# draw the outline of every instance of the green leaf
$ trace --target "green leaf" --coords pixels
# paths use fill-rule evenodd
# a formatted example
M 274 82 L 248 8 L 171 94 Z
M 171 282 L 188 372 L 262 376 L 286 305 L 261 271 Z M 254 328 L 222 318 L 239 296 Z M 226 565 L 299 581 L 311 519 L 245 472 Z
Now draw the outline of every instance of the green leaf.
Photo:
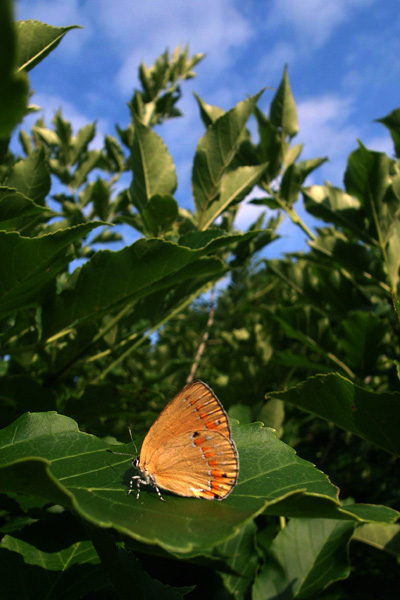
M 220 249 L 226 249 L 235 244 L 250 240 L 256 237 L 261 232 L 257 231 L 250 231 L 243 233 L 228 234 L 220 229 L 209 229 L 205 231 L 191 231 L 180 237 L 179 244 L 194 249 L 201 250 L 203 254 L 208 254 L 216 251 Z
M 57 146 L 61 145 L 61 141 L 58 135 L 54 130 L 46 128 L 41 126 L 36 125 L 32 127 L 32 133 L 37 135 L 40 139 L 50 146 Z
M 88 147 L 89 143 L 93 140 L 96 134 L 96 127 L 95 123 L 91 123 L 80 129 L 76 135 L 71 139 L 69 153 L 69 160 L 71 165 L 73 165 L 81 158 L 82 154 L 88 151 Z
M 387 334 L 386 328 L 382 326 L 382 318 L 371 312 L 354 311 L 350 313 L 348 317 L 342 321 L 341 327 L 342 331 L 338 339 L 339 346 L 343 349 L 348 365 L 353 369 L 360 369 L 366 375 L 372 372 L 383 350 L 382 345 L 383 340 Z
M 68 31 L 81 27 L 76 25 L 65 27 L 55 27 L 39 21 L 27 20 L 29 21 L 21 21 L 16 23 L 18 38 L 18 66 L 20 70 L 29 71 L 38 64 L 56 48 Z
M 164 585 L 160 581 L 152 579 L 143 568 L 139 560 L 133 556 L 133 554 L 125 549 L 117 547 L 113 537 L 107 532 L 98 528 L 89 527 L 88 530 L 94 545 L 109 576 L 120 600 L 130 600 L 133 598 L 142 598 L 148 600 L 158 600 L 161 598 L 167 600 L 182 600 L 183 596 L 179 592 L 179 588 L 173 588 L 168 585 Z
M 108 579 L 104 574 L 98 555 L 91 542 L 82 538 L 74 518 L 67 513 L 54 515 L 44 520 L 39 521 L 11 535 L 6 535 L 2 540 L 0 546 L 0 573 L 3 589 L 2 599 L 42 599 L 47 597 L 67 599 L 74 600 L 77 596 L 77 589 L 80 596 L 109 585 Z
M 299 144 L 288 148 L 285 153 L 284 158 L 284 165 L 286 169 L 296 162 L 299 157 L 300 156 L 304 146 L 304 144 Z M 325 159 L 319 159 L 322 160 L 328 160 L 327 158 Z M 302 162 L 306 162 L 308 161 L 304 161 Z
M 246 124 L 262 92 L 242 102 L 219 118 L 212 124 L 201 139 L 197 147 L 193 167 L 192 181 L 193 193 L 199 220 L 202 220 L 202 213 L 206 211 L 219 194 L 221 181 L 226 170 L 232 161 L 235 155 L 242 137 L 245 132 Z
M 252 521 L 244 526 L 236 536 L 218 547 L 218 554 L 222 556 L 228 557 L 227 564 L 237 575 L 222 573 L 220 574 L 225 587 L 231 596 L 239 600 L 244 600 L 246 596 L 246 592 L 252 582 L 258 566 L 259 558 L 255 548 L 255 536 L 257 529 L 256 524 Z
M 283 175 L 279 196 L 291 207 L 297 200 L 302 186 L 308 175 L 322 164 L 327 161 L 327 158 L 320 158 L 304 161 L 303 161 L 290 165 L 285 171 Z
M 398 291 L 400 275 L 399 271 L 400 267 L 400 220 L 396 219 L 393 224 L 388 237 L 386 253 L 386 264 L 391 288 L 396 296 L 398 295 Z
M 385 276 L 383 266 L 374 260 L 374 251 L 365 244 L 357 242 L 350 242 L 346 236 L 342 234 L 337 230 L 330 230 L 322 232 L 324 234 L 314 241 L 310 241 L 309 244 L 314 251 L 318 261 L 324 261 L 330 270 L 333 268 L 338 270 L 342 267 L 351 272 L 355 281 L 362 280 L 374 281 L 378 285 L 385 280 Z M 331 298 L 332 302 L 336 307 L 343 306 L 342 310 L 347 310 L 352 308 L 353 304 L 347 305 L 345 296 L 339 286 L 338 293 L 335 298 Z M 307 257 L 312 259 L 312 254 Z M 372 269 L 372 273 L 368 272 Z
M 348 553 L 348 547 L 354 528 L 352 523 L 321 519 L 317 520 L 299 519 L 292 519 L 285 528 L 281 530 L 272 543 L 269 550 L 271 556 L 256 577 L 253 588 L 252 600 L 263 600 L 277 598 L 289 599 L 294 598 L 316 598 L 318 593 L 334 582 L 348 577 L 350 573 L 350 567 Z
M 6 187 L 0 187 L 0 231 L 21 230 L 30 225 L 35 221 L 47 220 L 55 214 L 46 207 L 37 205 L 33 201 L 17 191 L 17 190 Z
M 23 414 L 17 421 L 0 432 L 0 491 L 24 493 L 66 506 L 85 519 L 101 527 L 111 527 L 144 543 L 156 544 L 171 552 L 180 553 L 199 553 L 237 535 L 243 527 L 261 513 L 295 516 L 314 516 L 354 521 L 393 522 L 398 516 L 398 512 L 386 507 L 359 505 L 341 506 L 337 499 L 337 490 L 314 465 L 297 457 L 293 449 L 276 439 L 273 432 L 254 424 L 233 427 L 233 435 L 239 451 L 241 470 L 238 483 L 233 493 L 223 502 L 204 501 L 165 494 L 166 502 L 160 502 L 157 494 L 150 490 L 142 490 L 139 501 L 126 494 L 132 473 L 131 458 L 106 453 L 107 444 L 94 436 L 79 432 L 75 421 L 54 413 Z M 131 452 L 130 445 L 117 447 L 118 452 Z
M 281 400 L 274 398 L 270 398 L 263 406 L 258 414 L 258 419 L 267 427 L 273 428 L 279 433 L 281 429 L 284 421 L 285 415 L 285 411 L 284 404 Z
M 84 189 L 90 191 L 89 198 L 85 198 L 93 203 L 95 213 L 101 220 L 105 221 L 109 218 L 110 208 L 111 190 L 109 182 L 99 177 L 95 181 Z
M 394 311 L 395 311 L 398 320 L 400 323 L 400 301 L 394 294 L 392 298 L 392 299 Z
M 284 140 L 282 140 L 282 134 L 278 129 L 256 105 L 254 112 L 258 126 L 258 132 L 260 139 L 258 150 L 261 162 L 268 162 L 269 166 L 267 172 L 267 183 L 269 184 L 280 172 L 283 160 Z
M 205 126 L 208 127 L 214 123 L 218 118 L 225 114 L 225 111 L 221 108 L 217 106 L 211 105 L 205 102 L 199 95 L 194 92 L 194 96 L 199 106 L 200 112 L 201 117 Z
M 105 251 L 97 252 L 91 260 L 80 268 L 75 270 L 62 292 L 50 300 L 43 314 L 43 327 L 47 336 L 60 330 L 73 322 L 86 318 L 96 318 L 108 311 L 120 310 L 127 305 L 158 290 L 169 288 L 174 284 L 196 275 L 214 275 L 221 272 L 223 268 L 221 261 L 214 258 L 201 258 L 201 251 L 194 251 L 160 239 L 143 239 L 117 252 Z
M 400 438 L 398 434 L 400 418 L 400 393 L 396 392 L 380 394 L 365 390 L 338 374 L 329 374 L 309 378 L 307 381 L 282 392 L 273 392 L 267 396 L 282 399 L 326 420 L 334 422 L 338 426 L 359 436 L 396 455 L 400 455 Z
M 51 180 L 49 167 L 45 157 L 43 148 L 33 153 L 27 158 L 15 163 L 11 170 L 6 183 L 7 187 L 14 188 L 37 204 L 44 205 L 44 201 L 51 188 Z
M 116 172 L 124 171 L 125 157 L 121 147 L 116 138 L 110 135 L 105 135 L 105 150 L 108 158 L 111 163 L 112 169 Z
M 400 558 L 400 524 L 374 524 L 358 524 L 353 535 L 352 539 L 356 541 L 364 543 Z
M 347 194 L 339 188 L 327 184 L 324 186 L 312 186 L 307 190 L 303 190 L 303 194 L 305 206 L 308 212 L 326 222 L 335 224 L 337 226 L 354 235 L 359 239 L 369 244 L 373 243 L 373 239 L 365 230 L 365 215 L 360 200 L 354 196 Z
M 148 203 L 142 211 L 142 217 L 150 234 L 157 236 L 169 230 L 178 217 L 179 211 L 179 207 L 177 201 L 170 195 L 155 195 L 150 198 Z
M 177 185 L 177 180 L 175 167 L 171 156 L 162 138 L 149 127 L 135 119 L 135 131 L 134 140 L 131 153 L 131 161 L 134 178 L 130 190 L 133 203 L 140 211 L 144 209 L 152 196 L 159 195 L 173 195 Z
M 350 155 L 345 176 L 345 183 L 347 192 L 357 197 L 361 203 L 369 223 L 368 232 L 382 245 L 386 244 L 390 230 L 398 212 L 400 204 L 399 199 L 393 190 L 393 170 L 394 161 L 385 154 L 369 150 L 360 143 L 360 147 Z
M 267 164 L 256 166 L 246 166 L 237 168 L 236 170 L 225 173 L 222 178 L 220 184 L 220 193 L 218 198 L 206 210 L 199 212 L 199 228 L 205 230 L 214 222 L 217 217 L 234 203 L 238 203 L 249 193 L 259 180 L 267 168 Z
M 289 79 L 287 66 L 285 66 L 283 78 L 277 91 L 272 101 L 270 109 L 270 119 L 273 125 L 278 128 L 281 129 L 285 136 L 294 137 L 299 131 L 297 111 L 296 104 L 293 96 Z
M 41 294 L 47 286 L 70 261 L 70 246 L 73 242 L 82 238 L 96 227 L 101 226 L 102 222 L 96 222 L 81 225 L 36 238 L 25 238 L 14 232 L 0 232 L 0 255 L 7 256 L 7 261 L 0 261 L 0 316 L 3 317 L 25 306 L 39 302 Z
M 90 172 L 94 170 L 97 166 L 101 158 L 101 152 L 96 150 L 88 152 L 86 157 L 76 170 L 71 180 L 71 184 L 74 188 L 78 188 L 85 183 Z
M 15 26 L 13 22 L 13 15 L 12 2 L 9 0 L 3 0 L 0 4 L 0 80 L 1 84 L 0 89 L 0 139 L 7 139 L 16 125 L 21 121 L 26 111 L 28 99 L 29 87 L 29 81 L 25 72 L 16 72 L 17 64 L 17 38 Z
M 386 116 L 382 118 L 375 120 L 385 125 L 389 130 L 394 144 L 396 155 L 399 159 L 400 155 L 400 108 L 393 111 Z

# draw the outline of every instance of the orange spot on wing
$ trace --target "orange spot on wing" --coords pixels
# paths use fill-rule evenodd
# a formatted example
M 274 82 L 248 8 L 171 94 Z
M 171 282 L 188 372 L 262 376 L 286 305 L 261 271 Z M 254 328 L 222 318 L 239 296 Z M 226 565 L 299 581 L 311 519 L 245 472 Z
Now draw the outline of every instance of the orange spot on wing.
M 201 446 L 205 443 L 206 439 L 202 437 L 200 437 L 198 438 L 194 441 L 195 446 L 196 445 L 197 446 Z
M 201 497 L 211 499 L 215 499 L 216 493 L 212 491 L 204 491 L 200 493 Z
M 215 478 L 220 478 L 224 477 L 224 473 L 220 470 L 219 469 L 215 469 L 211 471 L 211 476 Z

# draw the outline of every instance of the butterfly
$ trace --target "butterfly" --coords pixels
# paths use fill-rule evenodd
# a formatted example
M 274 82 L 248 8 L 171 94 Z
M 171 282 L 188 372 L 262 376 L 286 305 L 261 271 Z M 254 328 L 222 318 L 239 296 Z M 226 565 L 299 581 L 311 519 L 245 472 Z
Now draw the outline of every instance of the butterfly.
M 236 446 L 231 436 L 231 430 L 227 414 L 211 388 L 202 381 L 198 380 L 186 385 L 165 407 L 149 430 L 143 442 L 139 458 L 133 458 L 132 465 L 139 473 L 131 477 L 128 494 L 132 493 L 136 481 L 138 500 L 143 485 L 154 487 L 160 499 L 164 501 L 159 488 L 181 496 L 201 498 L 212 500 L 222 500 L 228 497 L 237 483 L 239 472 L 239 458 Z

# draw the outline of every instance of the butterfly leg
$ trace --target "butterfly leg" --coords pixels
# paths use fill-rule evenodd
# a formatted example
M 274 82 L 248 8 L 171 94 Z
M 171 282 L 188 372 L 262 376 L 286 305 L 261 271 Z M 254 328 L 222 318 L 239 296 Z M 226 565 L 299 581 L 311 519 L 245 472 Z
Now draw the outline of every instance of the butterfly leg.
M 131 477 L 129 484 L 129 489 L 127 493 L 128 495 L 133 492 L 133 486 L 135 479 L 136 481 L 137 489 L 137 493 L 136 500 L 138 500 L 140 496 L 140 490 L 141 492 L 140 486 L 143 485 L 150 485 L 154 487 L 160 499 L 160 500 L 165 501 L 165 500 L 162 496 L 160 491 L 158 487 L 153 480 L 146 481 L 142 479 L 140 475 L 136 475 Z
M 138 500 L 140 495 L 140 484 L 146 484 L 146 482 L 142 480 L 140 476 L 138 475 L 134 476 L 132 476 L 129 483 L 129 489 L 127 493 L 128 495 L 133 492 L 133 486 L 134 480 L 136 480 L 137 486 L 137 493 L 136 500 Z
M 160 491 L 158 487 L 154 482 L 153 484 L 158 495 L 160 499 L 160 500 L 165 501 L 165 500 L 162 496 Z

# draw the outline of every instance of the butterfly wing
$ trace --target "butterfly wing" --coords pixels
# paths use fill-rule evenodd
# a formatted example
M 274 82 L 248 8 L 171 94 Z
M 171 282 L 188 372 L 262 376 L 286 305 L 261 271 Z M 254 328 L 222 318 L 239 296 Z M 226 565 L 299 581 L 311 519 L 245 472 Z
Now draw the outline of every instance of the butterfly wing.
M 177 436 L 171 441 L 159 447 L 152 453 L 151 460 L 139 466 L 150 473 L 157 486 L 183 496 L 222 500 L 230 494 L 237 482 L 239 470 L 238 454 L 233 440 L 217 431 L 210 431 L 198 430 L 190 433 L 186 432 Z
M 212 390 L 204 382 L 196 381 L 188 385 L 171 400 L 150 429 L 143 443 L 140 455 L 139 468 L 153 479 L 158 486 L 182 496 L 212 499 L 223 499 L 227 497 L 237 482 L 239 470 L 239 460 L 236 447 L 231 437 L 231 432 L 227 414 Z
M 140 454 L 140 463 L 149 461 L 153 452 L 169 440 L 186 432 L 192 432 L 202 429 L 213 431 L 217 431 L 230 438 L 231 432 L 227 414 L 212 390 L 204 383 L 200 381 L 194 381 L 181 390 L 168 404 L 151 427 L 144 440 Z

